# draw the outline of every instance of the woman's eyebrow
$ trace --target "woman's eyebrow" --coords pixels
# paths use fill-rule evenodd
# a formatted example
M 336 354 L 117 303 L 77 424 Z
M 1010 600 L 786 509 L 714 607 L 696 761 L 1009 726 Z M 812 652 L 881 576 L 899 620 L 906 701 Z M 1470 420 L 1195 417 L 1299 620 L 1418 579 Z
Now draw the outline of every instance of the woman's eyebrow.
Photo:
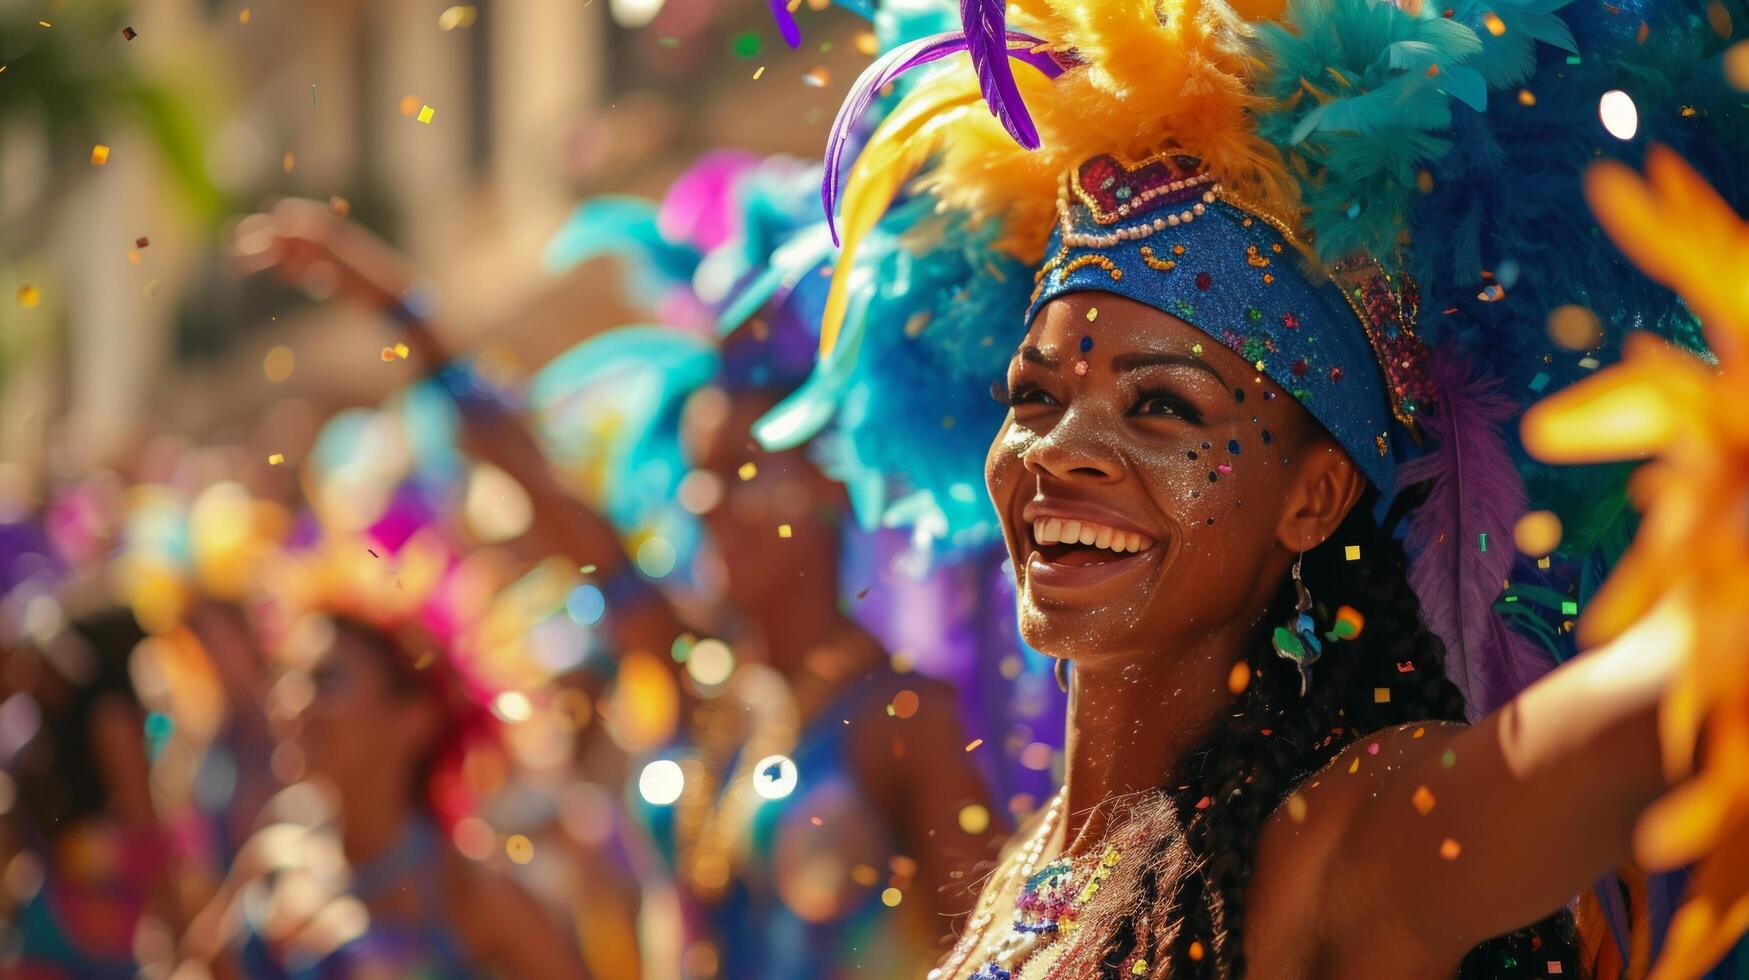
M 1218 371 L 1204 359 L 1189 355 L 1161 352 L 1138 352 L 1118 355 L 1112 359 L 1113 369 L 1121 373 L 1157 366 L 1185 366 L 1205 372 L 1225 386 L 1225 379 Z
M 1060 364 L 1059 359 L 1048 355 L 1036 345 L 1027 344 L 1019 348 L 1019 356 L 1022 360 L 1049 368 L 1057 368 Z

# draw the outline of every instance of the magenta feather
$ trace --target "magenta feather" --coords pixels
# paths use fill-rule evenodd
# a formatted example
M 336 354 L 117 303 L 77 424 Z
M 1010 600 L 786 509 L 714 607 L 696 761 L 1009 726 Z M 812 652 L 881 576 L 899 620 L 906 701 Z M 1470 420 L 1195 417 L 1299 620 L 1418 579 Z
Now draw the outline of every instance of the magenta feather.
M 1519 409 L 1495 379 L 1476 377 L 1463 357 L 1448 347 L 1433 356 L 1429 374 L 1439 393 L 1432 411 L 1421 415 L 1422 427 L 1435 445 L 1432 451 L 1399 469 L 1398 488 L 1432 481 L 1428 497 L 1410 516 L 1406 542 L 1412 556 L 1409 579 L 1421 602 L 1423 619 L 1447 647 L 1447 671 L 1463 693 L 1472 720 L 1494 709 L 1550 666 L 1531 642 L 1513 632 L 1492 608 L 1502 593 L 1514 561 L 1513 527 L 1527 509 L 1527 495 L 1501 430 Z
M 775 21 L 786 44 L 792 49 L 799 49 L 801 42 L 801 37 L 798 25 L 790 9 L 786 0 L 768 0 L 769 9 Z
M 823 164 L 821 195 L 827 222 L 834 244 L 839 243 L 836 227 L 836 209 L 843 156 L 858 124 L 878 93 L 886 86 L 914 68 L 972 48 L 964 32 L 944 32 L 905 43 L 892 49 L 870 64 L 852 85 L 838 111 L 828 136 Z M 1065 70 L 1050 54 L 1031 50 L 1044 42 L 1040 38 L 1018 31 L 1006 31 L 1004 46 L 1007 57 L 1022 60 L 1053 80 Z M 1008 86 L 1013 92 L 1012 101 L 1032 135 L 1034 148 L 1037 144 L 1037 136 L 1014 85 L 1012 73 L 1007 73 Z M 992 102 L 992 111 L 1008 126 L 1009 120 Z M 980 80 L 987 100 L 992 96 L 980 69 Z

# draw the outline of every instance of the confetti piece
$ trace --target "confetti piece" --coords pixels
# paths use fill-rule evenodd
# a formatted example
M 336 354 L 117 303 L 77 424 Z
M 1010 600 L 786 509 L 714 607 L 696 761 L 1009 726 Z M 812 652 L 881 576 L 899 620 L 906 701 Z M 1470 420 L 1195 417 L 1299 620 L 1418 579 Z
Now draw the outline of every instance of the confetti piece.
M 1088 362 L 1084 360 L 1077 360 L 1074 365 L 1074 373 L 1078 376 L 1085 376 L 1089 370 Z
M 477 8 L 472 5 L 455 5 L 447 8 L 440 13 L 438 20 L 439 29 L 446 32 L 470 27 L 475 23 L 477 16 Z
M 131 249 L 126 253 L 129 261 L 134 264 L 140 264 L 142 260 L 141 252 L 137 249 Z
M 295 365 L 295 355 L 289 346 L 279 345 L 269 350 L 264 358 L 262 371 L 267 381 L 275 384 L 284 382 L 292 375 Z
M 1547 961 L 1546 968 L 1546 972 L 1551 975 L 1561 975 L 1563 972 L 1563 966 L 1560 961 L 1553 960 Z
M 778 534 L 780 538 L 787 539 L 791 538 L 793 534 L 793 530 L 791 525 L 786 523 L 778 525 Z
M 1296 823 L 1303 822 L 1307 813 L 1308 805 L 1303 796 L 1297 793 L 1287 799 L 1286 806 L 1289 817 Z
M 1411 673 L 1415 671 L 1415 666 L 1412 661 L 1403 661 L 1396 664 L 1396 668 L 1399 673 Z
M 1188 952 L 1189 958 L 1193 961 L 1201 961 L 1205 955 L 1202 943 L 1199 941 L 1193 941 L 1190 946 Z
M 901 719 L 907 719 L 914 716 L 920 705 L 920 697 L 913 691 L 906 689 L 896 693 L 889 707 L 889 714 Z
M 1376 741 L 1368 744 L 1366 750 L 1369 755 L 1376 756 L 1379 754 L 1380 748 L 1380 744 Z
M 1546 388 L 1551 378 L 1546 372 L 1539 371 L 1530 381 L 1528 387 L 1533 391 L 1540 393 Z
M 822 88 L 829 83 L 830 76 L 828 70 L 823 66 L 817 66 L 804 74 L 801 80 L 807 86 L 815 88 Z
M 1244 660 L 1234 664 L 1229 673 L 1227 681 L 1230 692 L 1235 695 L 1242 694 L 1248 687 L 1251 680 L 1251 669 L 1249 663 Z
M 1411 736 L 1412 739 L 1417 739 L 1422 738 L 1425 734 L 1426 730 L 1424 726 L 1418 726 L 1413 732 Z
M 1342 605 L 1337 611 L 1335 624 L 1329 635 L 1336 639 L 1353 639 L 1359 636 L 1364 628 L 1365 619 L 1361 613 L 1350 606 Z
M 958 814 L 958 824 L 962 832 L 973 835 L 982 834 L 990 825 L 990 813 L 984 806 L 977 804 L 971 804 L 962 808 Z
M 1483 24 L 1490 34 L 1497 37 L 1502 36 L 1506 31 L 1506 26 L 1503 20 L 1494 12 L 1488 12 L 1483 19 Z
M 130 41 L 134 39 L 138 36 L 137 32 L 130 26 L 125 26 L 121 32 L 124 39 Z
M 417 117 L 418 122 L 429 125 L 434 115 L 434 109 L 427 104 L 421 106 L 418 112 Z
M 743 482 L 750 481 L 757 475 L 757 467 L 754 462 L 749 461 L 742 464 L 736 473 Z
M 898 888 L 892 887 L 888 887 L 881 893 L 881 900 L 884 905 L 890 908 L 898 906 L 902 900 L 902 893 Z
M 1373 695 L 1374 703 L 1379 704 L 1391 703 L 1391 690 L 1387 687 L 1375 687 Z
M 1505 290 L 1499 283 L 1491 283 L 1477 294 L 1477 299 L 1484 302 L 1496 302 L 1505 298 Z
M 400 359 L 407 359 L 410 355 L 410 347 L 404 342 L 397 342 L 393 347 L 394 354 Z
M 1201 343 L 1193 343 L 1191 350 L 1193 355 L 1197 356 L 1201 356 L 1203 352 L 1203 347 Z
M 288 173 L 292 172 L 296 163 L 295 156 L 292 152 L 288 151 L 282 156 L 282 168 L 284 172 Z
M 148 236 L 141 236 L 135 239 L 135 247 L 139 249 L 146 249 L 150 244 Z
M 1361 556 L 1360 545 L 1347 545 L 1344 550 L 1345 560 L 1352 561 L 1359 560 Z
M 1456 860 L 1460 856 L 1462 847 L 1455 839 L 1447 838 L 1442 841 L 1439 850 L 1439 856 L 1445 860 L 1450 861 Z
M 1517 95 L 1517 99 L 1520 104 L 1527 107 L 1531 107 L 1536 105 L 1536 95 L 1530 90 L 1526 88 L 1520 90 Z
M 750 59 L 759 55 L 761 46 L 759 35 L 755 32 L 747 31 L 736 35 L 731 41 L 730 49 L 732 54 L 737 58 Z
M 1090 307 L 1086 314 L 1086 319 L 1090 322 L 1096 321 L 1098 314 L 1098 309 L 1095 307 Z
M 17 294 L 17 302 L 23 309 L 34 309 L 40 304 L 41 293 L 38 287 L 27 284 L 19 287 Z
M 98 144 L 93 147 L 91 154 L 91 163 L 95 166 L 102 166 L 107 163 L 110 153 L 110 147 L 102 144 Z
M 759 80 L 765 71 L 765 66 L 761 64 L 755 71 L 752 76 L 752 80 Z
M 1478 540 L 1479 550 L 1485 554 L 1487 551 L 1487 535 L 1485 531 L 1478 534 Z
M 238 20 L 240 24 L 245 25 L 250 24 L 252 17 L 252 13 L 250 8 L 245 7 L 238 13 Z
M 332 196 L 328 203 L 328 207 L 331 213 L 340 217 L 346 217 L 350 211 L 350 203 L 346 198 L 338 196 Z
M 510 835 L 506 842 L 506 853 L 510 860 L 519 865 L 527 865 L 532 861 L 534 852 L 533 844 L 528 837 L 520 834 Z
M 282 464 L 285 460 L 284 454 L 278 453 L 274 453 L 268 456 L 268 464 L 276 466 Z
M 983 744 L 984 740 L 980 738 L 974 739 L 966 745 L 964 751 L 971 752 Z
M 52 28 L 52 24 L 50 22 L 43 20 L 39 20 L 38 23 L 40 27 L 47 28 Z
M 1455 766 L 1457 758 L 1454 750 L 1448 749 L 1441 755 L 1441 763 L 1443 768 L 1449 769 Z
M 1360 758 L 1357 756 L 1352 759 L 1347 771 L 1350 774 L 1354 774 L 1358 772 L 1360 763 Z
M 1411 796 L 1411 803 L 1421 815 L 1425 816 L 1433 810 L 1436 804 L 1435 797 L 1426 785 L 1420 785 Z
M 387 363 L 397 360 L 395 352 L 391 347 L 386 346 L 381 349 L 380 356 L 382 362 Z
M 1551 566 L 1551 560 L 1549 556 L 1545 556 L 1538 559 L 1536 564 L 1539 569 L 1549 569 Z
M 317 83 L 313 82 L 311 84 L 311 101 L 313 109 L 317 107 Z
M 1144 976 L 1148 968 L 1148 963 L 1146 959 L 1137 959 L 1131 969 L 1132 975 L 1139 976 Z M 1193 955 L 1193 959 L 1200 959 L 1200 955 Z M 1200 954 L 1200 944 L 1196 944 Z
M 1577 615 L 1578 611 L 1578 605 L 1576 601 L 1570 600 L 1564 600 L 1561 605 L 1561 613 L 1568 616 Z

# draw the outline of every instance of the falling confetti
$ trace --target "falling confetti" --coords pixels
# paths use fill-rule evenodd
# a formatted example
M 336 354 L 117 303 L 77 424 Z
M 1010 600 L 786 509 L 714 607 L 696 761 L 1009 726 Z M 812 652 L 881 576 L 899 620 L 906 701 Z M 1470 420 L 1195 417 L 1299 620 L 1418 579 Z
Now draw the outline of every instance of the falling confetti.
M 1411 803 L 1421 815 L 1425 816 L 1433 810 L 1436 804 L 1434 794 L 1424 785 L 1420 785 L 1411 796 Z
M 1361 555 L 1360 545 L 1346 545 L 1344 552 L 1346 561 L 1355 561 L 1360 559 Z
M 753 480 L 757 474 L 757 467 L 754 462 L 749 461 L 742 464 L 738 469 L 737 473 L 740 479 L 744 482 Z
M 1087 321 L 1092 322 L 1096 321 L 1098 314 L 1098 309 L 1095 307 L 1090 307 L 1086 314 Z
M 752 76 L 752 80 L 759 80 L 765 71 L 765 66 L 761 65 L 756 70 Z
M 1483 24 L 1490 34 L 1497 37 L 1504 35 L 1506 31 L 1506 25 L 1502 19 L 1494 12 L 1488 12 L 1483 19 Z
M 146 249 L 150 244 L 148 236 L 141 236 L 135 239 L 135 247 L 139 249 Z
M 1439 850 L 1439 856 L 1445 860 L 1450 861 L 1456 860 L 1460 856 L 1462 848 L 1458 841 L 1452 838 L 1447 838 L 1442 841 Z
M 447 8 L 440 13 L 438 20 L 439 29 L 446 32 L 471 27 L 477 19 L 477 8 L 473 5 L 455 5 Z
M 1519 91 L 1517 97 L 1518 102 L 1522 105 L 1527 107 L 1531 107 L 1535 106 L 1537 102 L 1535 94 L 1527 88 Z
M 267 460 L 270 465 L 276 466 L 282 464 L 285 460 L 284 454 L 279 453 L 274 453 L 269 455 Z
M 748 30 L 737 35 L 731 40 L 731 53 L 736 57 L 746 59 L 757 57 L 761 48 L 759 34 Z
M 95 166 L 102 166 L 107 163 L 110 153 L 110 147 L 102 144 L 98 144 L 93 147 L 91 154 L 91 163 Z
M 435 110 L 427 104 L 421 106 L 418 112 L 417 117 L 418 122 L 429 125 L 434 115 Z
M 1242 661 L 1234 664 L 1229 673 L 1227 684 L 1231 693 L 1235 695 L 1242 694 L 1248 687 L 1251 680 L 1251 669 L 1248 662 Z
M 801 76 L 804 84 L 814 88 L 823 88 L 829 83 L 830 75 L 827 69 L 823 66 L 817 66 Z
M 288 151 L 282 156 L 282 168 L 284 172 L 289 173 L 293 171 L 296 163 L 295 156 L 292 152 Z
M 592 574 L 596 571 L 598 566 L 594 564 L 588 564 L 580 567 L 579 572 L 585 575 Z
M 138 36 L 137 32 L 130 26 L 125 26 L 121 32 L 124 39 L 130 41 L 134 39 Z
M 39 305 L 41 297 L 40 291 L 37 286 L 27 284 L 20 287 L 17 292 L 17 301 L 22 308 L 33 309 Z
M 982 745 L 984 740 L 980 738 L 974 739 L 966 745 L 964 751 L 970 752 Z
M 1381 704 L 1390 703 L 1391 699 L 1391 692 L 1389 687 L 1375 687 L 1373 697 L 1374 703 Z
M 793 534 L 793 530 L 790 524 L 785 523 L 778 526 L 778 534 L 780 538 L 787 539 L 791 538 Z

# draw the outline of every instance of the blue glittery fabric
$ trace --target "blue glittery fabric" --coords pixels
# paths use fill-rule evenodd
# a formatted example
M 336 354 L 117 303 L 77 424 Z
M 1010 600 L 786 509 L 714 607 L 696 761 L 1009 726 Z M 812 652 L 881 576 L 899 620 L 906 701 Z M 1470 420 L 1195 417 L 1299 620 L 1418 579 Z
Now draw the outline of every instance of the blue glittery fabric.
M 1398 456 L 1406 447 L 1407 434 L 1392 416 L 1379 367 L 1362 325 L 1333 282 L 1311 283 L 1301 271 L 1299 254 L 1270 224 L 1222 200 L 1204 204 L 1204 213 L 1188 222 L 1153 230 L 1159 210 L 1143 211 L 1126 220 L 1101 225 L 1088 205 L 1071 197 L 1067 220 L 1071 234 L 1109 235 L 1117 229 L 1145 228 L 1149 231 L 1107 247 L 1063 246 L 1063 223 L 1052 233 L 1043 274 L 1026 315 L 1028 322 L 1051 299 L 1081 291 L 1108 292 L 1141 302 L 1185 321 L 1232 350 L 1301 402 L 1344 448 L 1373 485 L 1389 494 Z

